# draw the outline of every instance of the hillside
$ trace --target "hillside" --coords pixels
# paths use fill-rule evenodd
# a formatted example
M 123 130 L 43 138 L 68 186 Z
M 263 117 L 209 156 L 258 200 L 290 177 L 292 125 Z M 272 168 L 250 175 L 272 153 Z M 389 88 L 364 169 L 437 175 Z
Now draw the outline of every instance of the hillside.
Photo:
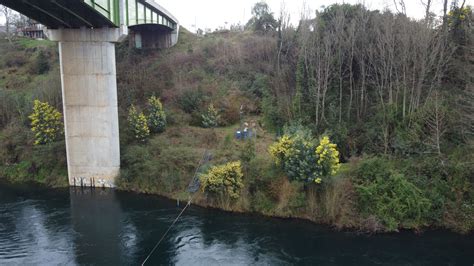
M 118 189 L 163 195 L 172 198 L 189 199 L 186 189 L 206 149 L 214 155 L 212 161 L 201 169 L 202 176 L 209 176 L 214 166 L 240 161 L 243 178 L 230 185 L 224 182 L 219 187 L 222 191 L 204 190 L 195 200 L 196 204 L 241 212 L 252 212 L 284 217 L 299 217 L 341 228 L 353 228 L 365 231 L 393 231 L 404 228 L 419 230 L 430 227 L 443 227 L 462 232 L 470 232 L 474 227 L 474 161 L 471 113 L 472 79 L 466 78 L 472 68 L 472 26 L 459 16 L 448 32 L 399 15 L 369 11 L 360 6 L 336 5 L 327 8 L 313 20 L 305 21 L 296 29 L 286 25 L 269 32 L 255 30 L 218 32 L 197 36 L 183 29 L 177 46 L 167 50 L 132 50 L 125 41 L 116 47 L 122 170 Z M 67 186 L 64 139 L 45 145 L 35 145 L 29 119 L 34 98 L 49 103 L 58 110 L 62 109 L 57 47 L 52 42 L 18 39 L 11 43 L 0 39 L 0 177 L 15 182 L 35 182 L 53 186 Z M 130 106 L 135 106 L 138 113 L 149 112 L 149 100 L 153 95 L 160 99 L 166 115 L 166 129 L 139 141 L 129 118 Z M 246 123 L 254 128 L 257 137 L 250 140 L 237 140 L 235 134 Z M 212 114 L 211 105 L 216 111 L 216 125 L 207 126 L 205 122 Z M 230 197 L 229 187 L 238 189 L 237 198 Z M 325 147 L 323 142 L 325 135 L 331 140 Z M 342 15 L 347 19 L 341 24 L 336 23 Z

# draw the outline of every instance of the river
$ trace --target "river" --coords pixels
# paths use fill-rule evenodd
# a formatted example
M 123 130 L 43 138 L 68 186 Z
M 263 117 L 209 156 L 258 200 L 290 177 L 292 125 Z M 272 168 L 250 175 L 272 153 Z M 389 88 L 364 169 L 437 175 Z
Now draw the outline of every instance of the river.
M 418 234 L 411 232 L 372 235 L 335 231 L 328 227 L 297 220 L 280 219 L 251 215 L 236 214 L 190 206 L 148 261 L 146 265 L 360 265 L 474 265 L 474 236 L 457 234 L 445 231 L 431 231 Z M 0 265 L 92 265 L 138 265 L 143 261 L 180 211 L 175 202 L 160 197 L 108 190 L 72 189 L 53 190 L 27 186 L 13 186 L 0 183 Z

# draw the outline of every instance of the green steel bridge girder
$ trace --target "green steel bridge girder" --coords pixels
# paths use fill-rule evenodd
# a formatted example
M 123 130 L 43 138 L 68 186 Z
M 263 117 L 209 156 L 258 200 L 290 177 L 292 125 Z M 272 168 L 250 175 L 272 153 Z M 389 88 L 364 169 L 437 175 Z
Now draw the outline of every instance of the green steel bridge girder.
M 109 27 L 148 25 L 155 25 L 163 29 L 167 29 L 172 32 L 178 28 L 178 20 L 166 10 L 152 0 L 0 0 L 0 3 L 29 17 L 52 29 L 59 28 L 75 28 L 86 27 L 90 28 Z
M 120 8 L 120 1 L 122 2 L 125 7 L 124 19 L 125 25 L 132 26 L 146 24 L 158 24 L 167 27 L 171 29 L 175 29 L 177 25 L 177 20 L 163 8 L 157 4 L 152 0 L 83 0 L 84 2 L 106 17 L 118 27 L 120 24 L 120 13 L 118 12 Z

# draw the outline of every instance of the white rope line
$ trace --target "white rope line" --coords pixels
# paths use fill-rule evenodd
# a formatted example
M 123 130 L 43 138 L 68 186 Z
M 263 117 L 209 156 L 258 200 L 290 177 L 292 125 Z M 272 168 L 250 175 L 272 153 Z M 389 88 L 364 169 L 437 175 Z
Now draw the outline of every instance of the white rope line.
M 192 200 L 196 195 L 197 193 L 190 198 L 185 207 L 184 207 L 176 218 L 168 228 L 167 230 L 160 239 L 154 247 L 149 254 L 145 259 L 141 265 L 144 266 L 144 265 L 154 252 L 160 244 L 164 239 L 171 229 L 181 216 L 187 208 L 188 207 L 191 205 Z M 191 182 L 193 182 L 198 171 L 205 158 L 207 151 L 206 149 L 200 161 L 199 162 L 198 166 L 196 169 L 195 173 Z
M 166 232 L 163 235 L 146 258 L 141 265 L 143 266 L 147 261 L 156 249 L 160 244 L 171 229 L 178 220 L 182 214 L 183 214 L 187 207 L 190 206 L 191 200 L 191 198 L 186 205 L 182 210 L 180 213 L 173 222 L 168 228 Z

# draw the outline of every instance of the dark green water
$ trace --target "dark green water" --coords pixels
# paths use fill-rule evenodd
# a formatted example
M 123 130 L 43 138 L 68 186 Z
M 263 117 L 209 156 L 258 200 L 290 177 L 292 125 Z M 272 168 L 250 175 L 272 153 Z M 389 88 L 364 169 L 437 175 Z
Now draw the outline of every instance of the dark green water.
M 300 221 L 267 218 L 256 216 L 232 214 L 193 206 L 186 211 L 183 217 L 171 231 L 150 259 L 148 265 L 293 265 L 474 265 L 474 235 L 464 236 L 443 231 L 432 231 L 419 235 L 409 232 L 368 236 L 349 232 L 336 232 L 327 227 Z M 76 264 L 113 265 L 136 265 L 141 263 L 179 212 L 175 202 L 152 196 L 101 190 L 46 190 L 29 187 L 14 187 L 0 184 L 0 265 L 72 265 Z

